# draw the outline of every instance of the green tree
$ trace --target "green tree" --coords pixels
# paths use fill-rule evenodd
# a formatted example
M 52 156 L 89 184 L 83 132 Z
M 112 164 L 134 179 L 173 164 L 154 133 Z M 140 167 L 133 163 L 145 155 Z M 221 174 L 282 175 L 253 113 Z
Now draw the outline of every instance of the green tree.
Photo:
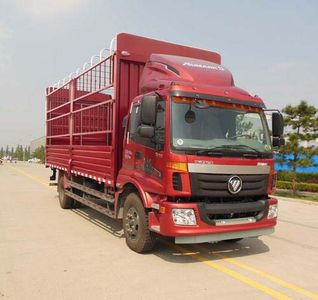
M 41 147 L 36 148 L 34 152 L 33 151 L 32 156 L 37 158 L 41 160 L 42 163 L 44 163 L 45 159 L 45 147 L 43 146 L 39 146 Z
M 9 151 L 9 146 L 7 144 L 6 149 L 5 153 L 7 157 L 8 156 L 10 152 Z
M 21 161 L 23 160 L 23 146 L 18 144 L 16 148 L 13 156 L 18 160 Z
M 29 160 L 31 155 L 30 154 L 30 146 L 26 147 L 24 149 L 24 153 L 23 156 L 24 154 L 24 159 L 25 161 Z
M 313 157 L 314 155 L 318 154 L 318 150 L 317 147 L 304 147 L 303 142 L 309 142 L 316 139 L 318 136 L 318 122 L 317 117 L 318 109 L 305 101 L 301 101 L 297 106 L 287 105 L 282 111 L 284 114 L 284 121 L 288 131 L 286 135 L 286 145 L 279 149 L 279 162 L 287 164 L 292 170 L 294 174 L 293 178 L 293 190 L 296 194 L 296 172 L 298 167 L 309 167 L 314 166 Z
M 18 159 L 22 161 L 24 160 L 24 152 L 23 147 L 24 146 L 20 145 L 19 150 L 19 158 Z
M 0 158 L 2 158 L 4 156 L 5 152 L 3 147 L 1 147 L 0 154 Z

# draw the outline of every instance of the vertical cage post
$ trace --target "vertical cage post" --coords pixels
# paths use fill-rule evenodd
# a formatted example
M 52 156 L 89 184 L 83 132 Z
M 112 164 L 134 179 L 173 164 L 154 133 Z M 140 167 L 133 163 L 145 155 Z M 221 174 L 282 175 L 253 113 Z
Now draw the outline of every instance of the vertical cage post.
M 72 160 L 73 145 L 74 119 L 74 114 L 73 116 L 74 108 L 74 100 L 76 97 L 76 79 L 72 79 L 70 82 L 69 95 L 70 106 L 69 121 L 69 140 L 70 138 L 69 147 L 70 155 L 69 166 L 68 171 L 70 176 Z

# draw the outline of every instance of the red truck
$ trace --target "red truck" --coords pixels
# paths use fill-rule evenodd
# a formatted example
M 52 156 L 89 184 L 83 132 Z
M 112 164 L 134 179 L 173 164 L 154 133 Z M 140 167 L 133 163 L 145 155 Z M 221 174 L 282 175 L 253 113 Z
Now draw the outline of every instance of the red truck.
M 90 66 L 70 75 L 63 83 L 46 88 L 46 166 L 54 170 L 50 180 L 57 180 L 60 207 L 68 209 L 84 204 L 112 218 L 121 219 L 127 245 L 133 250 L 140 253 L 152 250 L 158 235 L 174 237 L 176 243 L 198 243 L 228 240 L 234 242 L 246 237 L 254 237 L 272 233 L 276 224 L 277 212 L 277 200 L 269 196 L 275 188 L 276 175 L 273 162 L 273 148 L 283 144 L 283 116 L 277 111 L 272 111 L 272 127 L 270 132 L 265 115 L 266 110 L 262 100 L 235 86 L 232 74 L 221 63 L 221 58 L 218 53 L 137 36 L 121 32 L 116 38 L 108 56 L 93 57 Z

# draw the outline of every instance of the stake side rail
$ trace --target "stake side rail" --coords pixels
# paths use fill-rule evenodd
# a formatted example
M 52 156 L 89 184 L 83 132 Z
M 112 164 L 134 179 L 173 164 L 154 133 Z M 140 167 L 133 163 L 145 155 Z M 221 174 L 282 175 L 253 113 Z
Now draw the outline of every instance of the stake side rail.
M 55 144 L 52 139 L 70 136 L 79 136 L 82 134 L 86 136 L 90 134 L 94 135 L 103 133 L 108 134 L 112 132 L 112 117 L 110 112 L 114 98 L 114 85 L 113 81 L 114 75 L 114 62 L 115 54 L 113 54 L 88 69 L 59 88 L 47 88 L 47 116 L 46 120 L 47 126 L 47 145 Z M 54 141 L 58 144 L 65 144 L 61 141 Z M 70 88 L 74 86 L 74 91 Z M 73 140 L 68 143 L 72 144 Z
M 114 176 L 109 161 L 113 160 L 112 141 L 114 132 L 114 109 L 115 95 L 114 72 L 115 58 L 116 54 L 113 54 L 94 65 L 58 88 L 51 87 L 47 89 L 46 136 L 47 161 L 47 166 L 63 170 L 67 170 L 69 174 L 73 173 L 99 181 L 110 185 L 114 185 Z M 77 155 L 78 147 L 83 148 L 89 147 L 92 150 L 86 155 Z M 57 157 L 55 150 L 62 151 L 58 149 L 63 149 L 63 159 Z M 99 157 L 102 152 L 103 156 Z

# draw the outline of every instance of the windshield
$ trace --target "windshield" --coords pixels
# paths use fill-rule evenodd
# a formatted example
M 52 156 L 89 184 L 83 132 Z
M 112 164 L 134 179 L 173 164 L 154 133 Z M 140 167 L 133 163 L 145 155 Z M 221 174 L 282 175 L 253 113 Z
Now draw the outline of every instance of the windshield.
M 271 146 L 269 134 L 265 117 L 262 111 L 257 108 L 251 108 L 246 106 L 231 104 L 221 104 L 215 101 L 201 100 L 189 98 L 173 97 L 171 118 L 172 122 L 172 144 L 175 149 L 185 149 L 189 150 L 194 149 L 206 149 L 239 151 L 244 152 L 248 151 L 261 152 L 271 152 Z

